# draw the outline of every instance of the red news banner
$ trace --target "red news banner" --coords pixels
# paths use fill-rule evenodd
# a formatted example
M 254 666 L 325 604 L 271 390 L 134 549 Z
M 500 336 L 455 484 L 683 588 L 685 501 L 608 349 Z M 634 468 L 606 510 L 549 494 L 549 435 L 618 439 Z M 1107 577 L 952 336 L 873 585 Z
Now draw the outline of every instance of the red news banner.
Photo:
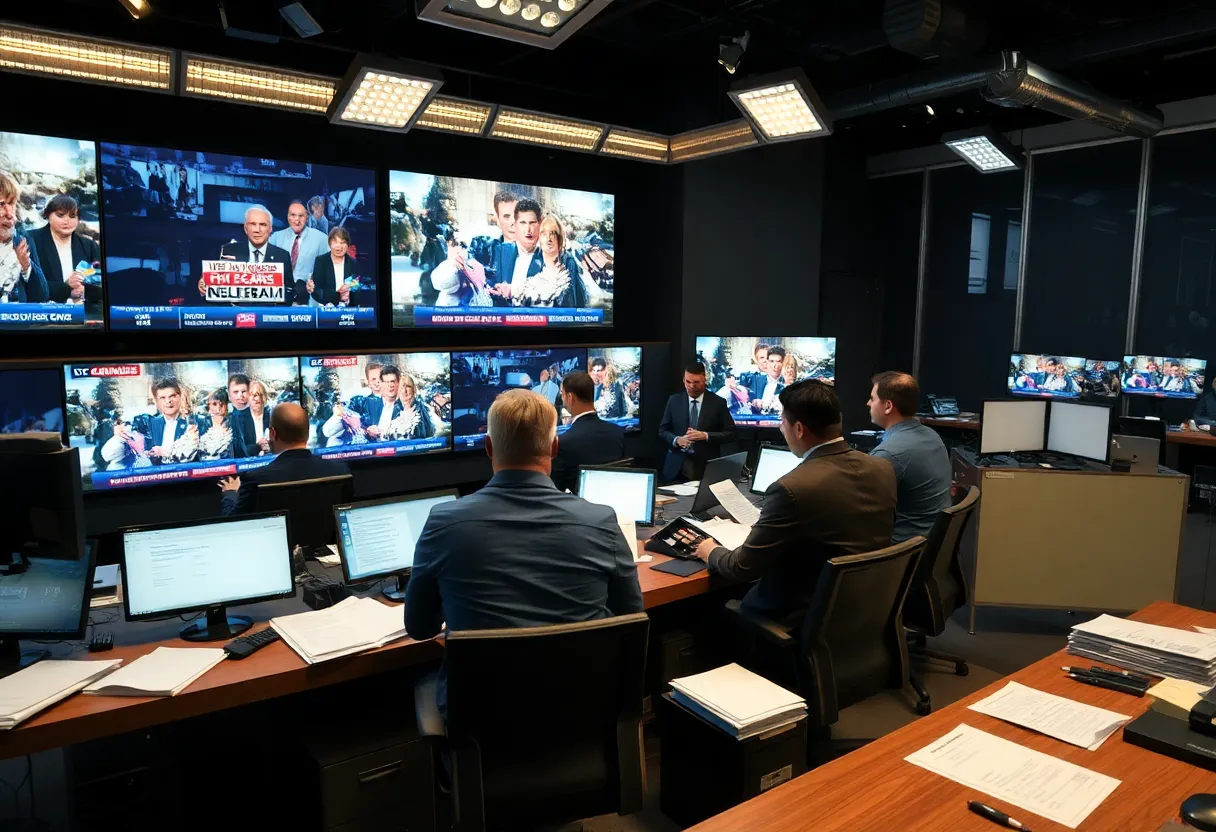
M 249 263 L 224 260 L 202 262 L 202 277 L 205 289 L 204 299 L 209 302 L 226 303 L 282 303 L 285 299 L 285 282 L 284 263 Z

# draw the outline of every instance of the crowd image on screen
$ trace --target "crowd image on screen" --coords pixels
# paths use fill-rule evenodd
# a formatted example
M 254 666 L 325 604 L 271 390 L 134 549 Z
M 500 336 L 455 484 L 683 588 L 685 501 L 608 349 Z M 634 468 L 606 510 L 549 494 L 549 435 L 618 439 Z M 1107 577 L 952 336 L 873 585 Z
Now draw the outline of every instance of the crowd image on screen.
M 594 347 L 589 349 L 587 370 L 593 382 L 593 403 L 598 417 L 624 427 L 628 431 L 640 428 L 640 410 L 641 380 L 640 375 L 641 347 L 616 347 L 598 348 Z
M 1122 369 L 1122 390 L 1128 394 L 1153 395 L 1165 398 L 1196 398 L 1202 394 L 1206 371 L 1206 360 L 1180 357 L 1136 355 L 1125 356 Z
M 830 382 L 835 381 L 835 337 L 697 337 L 696 342 L 696 357 L 707 369 L 707 385 L 709 390 L 725 400 L 735 422 L 744 425 L 776 424 L 781 420 L 782 407 L 779 396 L 785 388 L 798 381 L 812 378 Z
M 1078 398 L 1083 391 L 1086 362 L 1085 358 L 1040 354 L 1011 354 L 1008 376 L 1008 389 L 1013 395 L 1058 398 Z
M 1083 392 L 1088 396 L 1107 398 L 1117 397 L 1121 388 L 1120 372 L 1121 368 L 1121 361 L 1110 361 L 1086 359 L 1082 383 Z

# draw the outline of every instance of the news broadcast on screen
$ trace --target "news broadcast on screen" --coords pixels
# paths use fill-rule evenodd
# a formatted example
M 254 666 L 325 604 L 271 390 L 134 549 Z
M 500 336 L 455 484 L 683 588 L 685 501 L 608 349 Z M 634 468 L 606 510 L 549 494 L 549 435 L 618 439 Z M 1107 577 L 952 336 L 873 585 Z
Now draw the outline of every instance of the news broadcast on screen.
M 64 428 L 63 387 L 59 372 L 55 369 L 29 369 L 25 370 L 0 370 L 0 434 L 6 434 L 48 431 L 61 434 Z
M 1082 380 L 1083 392 L 1090 397 L 1109 398 L 1114 398 L 1118 396 L 1121 388 L 1121 362 L 1117 360 L 1110 361 L 1090 359 L 1085 360 L 1085 368 Z
M 105 222 L 105 255 L 111 330 L 256 329 L 375 329 L 378 292 L 375 171 L 246 156 L 102 143 L 100 153 Z
M 270 414 L 279 403 L 299 401 L 299 366 L 297 357 L 276 357 L 140 363 L 64 365 L 69 445 L 79 449 L 84 488 L 111 489 L 168 482 L 239 475 L 272 461 L 269 439 Z
M 551 349 L 510 349 L 452 353 L 453 423 L 454 448 L 458 451 L 484 448 L 488 422 L 488 411 L 497 395 L 507 389 L 531 389 L 555 405 L 559 415 L 557 430 L 559 434 L 567 430 L 572 416 L 561 406 L 561 380 L 568 373 L 578 370 L 586 371 L 588 350 L 584 348 L 555 348 Z
M 305 406 L 310 416 L 309 447 L 315 455 L 331 459 L 350 459 L 406 456 L 447 451 L 450 447 L 452 404 L 449 356 L 448 352 L 338 356 L 305 356 L 300 359 Z
M 1007 383 L 1008 390 L 1012 395 L 1048 398 L 1078 398 L 1085 388 L 1086 358 L 1043 354 L 1023 354 L 1011 354 Z
M 1203 393 L 1207 361 L 1203 359 L 1140 355 L 1124 356 L 1122 371 L 1122 389 L 1125 394 L 1138 395 L 1148 395 L 1164 398 L 1196 399 Z
M 641 363 L 642 347 L 590 347 L 588 351 L 587 371 L 590 375 L 594 384 L 593 401 L 597 415 L 601 419 L 622 426 L 627 432 L 640 431 Z
M 0 329 L 79 328 L 101 329 L 104 323 L 103 296 L 103 266 L 101 259 L 96 147 L 91 141 L 0 132 Z
M 611 326 L 613 318 L 615 196 L 561 188 L 390 171 L 392 299 L 393 327 L 496 327 L 519 326 L 556 327 Z
M 706 367 L 708 389 L 725 400 L 736 425 L 776 427 L 780 421 L 782 408 L 778 395 L 788 386 L 798 381 L 813 378 L 835 383 L 836 338 L 832 337 L 696 337 L 696 359 Z

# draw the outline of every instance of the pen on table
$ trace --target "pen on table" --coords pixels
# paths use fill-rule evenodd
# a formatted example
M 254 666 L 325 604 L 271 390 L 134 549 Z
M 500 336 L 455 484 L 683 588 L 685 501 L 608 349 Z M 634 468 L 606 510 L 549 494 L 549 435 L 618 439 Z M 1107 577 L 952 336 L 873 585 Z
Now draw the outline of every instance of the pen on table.
M 1070 672 L 1067 677 L 1077 681 L 1094 686 L 1118 691 L 1142 698 L 1147 691 L 1144 687 L 1128 682 L 1123 682 L 1086 673 Z
M 1007 828 L 1022 830 L 1026 832 L 1031 832 L 1025 825 L 1002 812 L 979 801 L 968 801 L 968 809 L 978 815 Z
M 1151 679 L 1124 671 L 1112 670 L 1095 666 L 1088 668 L 1063 666 L 1061 669 L 1067 673 L 1072 673 L 1090 676 L 1094 676 L 1125 684 L 1129 684 L 1147 689 L 1151 684 Z

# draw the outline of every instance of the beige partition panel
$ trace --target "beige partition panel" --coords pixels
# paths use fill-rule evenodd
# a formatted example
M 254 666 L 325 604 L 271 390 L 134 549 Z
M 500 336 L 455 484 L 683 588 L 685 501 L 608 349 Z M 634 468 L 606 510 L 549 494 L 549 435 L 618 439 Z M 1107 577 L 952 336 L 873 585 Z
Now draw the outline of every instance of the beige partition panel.
M 1174 601 L 1181 536 L 1189 485 L 1188 477 L 1180 475 L 1135 475 L 987 469 L 980 469 L 981 497 L 973 600 L 980 605 L 1103 610 L 1135 610 L 1157 600 Z

